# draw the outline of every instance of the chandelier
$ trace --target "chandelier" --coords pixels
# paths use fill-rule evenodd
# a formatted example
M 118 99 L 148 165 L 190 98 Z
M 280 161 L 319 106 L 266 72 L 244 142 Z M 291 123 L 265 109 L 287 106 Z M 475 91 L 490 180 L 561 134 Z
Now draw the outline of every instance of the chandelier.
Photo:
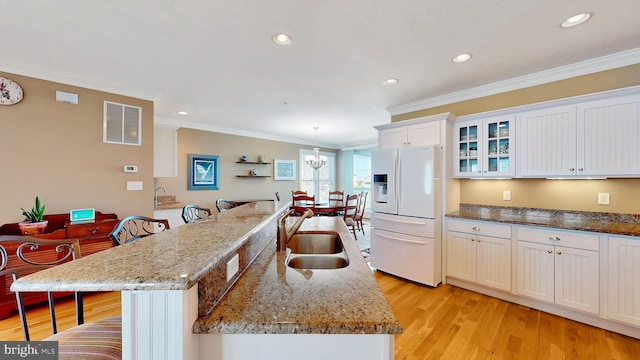
M 327 163 L 326 162 L 326 161 L 320 158 L 319 151 L 319 147 L 314 147 L 314 154 L 313 158 L 309 159 L 306 160 L 306 164 L 313 168 L 313 169 L 318 170 Z M 316 136 L 316 144 L 318 143 L 317 136 L 317 131 L 319 127 L 318 126 L 314 126 L 314 128 Z

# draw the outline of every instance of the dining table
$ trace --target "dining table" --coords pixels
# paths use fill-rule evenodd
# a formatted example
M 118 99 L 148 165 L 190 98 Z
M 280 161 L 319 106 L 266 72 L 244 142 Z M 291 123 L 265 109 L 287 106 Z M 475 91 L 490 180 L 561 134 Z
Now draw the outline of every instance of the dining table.
M 293 200 L 291 208 L 301 210 L 302 213 L 306 209 L 311 209 L 315 214 L 319 214 L 333 216 L 341 216 L 343 211 L 345 207 L 343 202 L 338 200 L 331 200 L 324 202 L 318 202 L 314 204 L 310 204 L 305 201 L 299 201 Z

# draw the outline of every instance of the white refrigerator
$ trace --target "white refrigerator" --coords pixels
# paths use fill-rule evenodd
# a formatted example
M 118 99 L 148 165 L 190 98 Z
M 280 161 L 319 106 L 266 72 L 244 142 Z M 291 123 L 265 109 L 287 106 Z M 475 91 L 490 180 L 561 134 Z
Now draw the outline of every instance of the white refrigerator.
M 371 266 L 379 270 L 410 280 L 435 287 L 441 282 L 441 207 L 442 185 L 441 179 L 442 161 L 442 151 L 440 145 L 434 146 L 412 147 L 379 150 L 372 152 L 372 160 L 371 164 L 373 185 L 372 198 Z

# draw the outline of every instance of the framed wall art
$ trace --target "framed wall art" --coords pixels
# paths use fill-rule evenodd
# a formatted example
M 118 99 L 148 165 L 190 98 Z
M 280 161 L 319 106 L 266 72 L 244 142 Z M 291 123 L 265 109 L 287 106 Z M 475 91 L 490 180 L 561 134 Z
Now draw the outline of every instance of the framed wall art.
M 274 180 L 296 180 L 296 160 L 290 160 L 274 159 Z
M 188 190 L 219 190 L 220 188 L 219 180 L 220 176 L 220 161 L 219 156 L 211 155 L 188 154 Z

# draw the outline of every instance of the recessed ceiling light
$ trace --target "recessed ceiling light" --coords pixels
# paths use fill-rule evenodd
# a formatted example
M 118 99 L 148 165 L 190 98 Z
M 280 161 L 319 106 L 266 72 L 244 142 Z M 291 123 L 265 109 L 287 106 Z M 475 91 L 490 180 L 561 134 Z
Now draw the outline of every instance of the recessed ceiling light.
M 178 111 L 178 114 L 183 115 L 188 115 L 188 112 L 184 111 Z
M 289 45 L 293 42 L 292 41 L 291 37 L 287 34 L 283 33 L 278 33 L 280 34 L 274 34 L 272 38 L 272 39 L 276 44 L 281 45 Z
M 463 53 L 463 54 L 458 55 L 452 59 L 453 62 L 458 63 L 464 62 L 470 59 L 472 55 L 467 53 Z
M 398 83 L 399 81 L 399 80 L 394 78 L 390 78 L 384 81 L 383 82 L 384 85 L 394 85 Z
M 566 28 L 576 26 L 585 22 L 593 15 L 589 13 L 582 13 L 577 15 L 576 15 L 569 18 L 564 21 L 561 25 L 561 27 Z

